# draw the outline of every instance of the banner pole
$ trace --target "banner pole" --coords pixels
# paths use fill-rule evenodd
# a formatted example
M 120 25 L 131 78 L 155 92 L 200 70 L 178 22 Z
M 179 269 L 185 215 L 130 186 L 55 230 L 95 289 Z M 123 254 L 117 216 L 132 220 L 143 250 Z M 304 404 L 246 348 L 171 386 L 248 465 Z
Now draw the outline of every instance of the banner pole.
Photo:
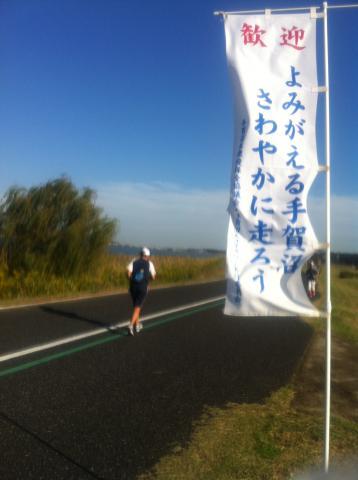
M 216 16 L 232 15 L 249 14 L 263 14 L 267 11 L 263 9 L 258 9 L 254 10 L 230 11 L 215 11 L 212 13 Z M 277 12 L 282 13 L 286 12 L 301 11 L 308 11 L 312 8 L 318 9 L 322 7 L 311 7 L 295 7 L 279 8 L 269 9 L 270 13 Z M 358 4 L 344 4 L 342 5 L 327 5 L 327 9 L 332 9 L 353 8 L 358 8 Z
M 324 20 L 324 69 L 326 93 L 325 100 L 325 138 L 326 170 L 326 240 L 327 244 L 326 257 L 326 311 L 327 315 L 326 326 L 326 367 L 325 390 L 325 420 L 324 443 L 324 467 L 326 473 L 329 469 L 330 435 L 330 418 L 331 396 L 331 304 L 331 219 L 330 184 L 330 127 L 329 76 L 328 51 L 328 23 L 327 19 L 328 7 L 327 2 L 323 2 Z

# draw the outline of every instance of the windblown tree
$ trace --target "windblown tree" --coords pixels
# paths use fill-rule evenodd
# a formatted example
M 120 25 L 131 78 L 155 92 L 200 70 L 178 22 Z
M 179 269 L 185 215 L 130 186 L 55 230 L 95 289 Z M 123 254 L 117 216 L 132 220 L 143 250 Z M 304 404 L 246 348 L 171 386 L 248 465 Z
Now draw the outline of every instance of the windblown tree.
M 103 215 L 102 210 L 95 206 L 95 192 L 89 187 L 79 191 L 68 178 L 64 177 L 27 189 L 16 187 L 9 189 L 0 205 L 0 236 L 2 257 L 11 272 L 15 270 L 23 271 L 38 270 L 49 273 L 70 275 L 81 273 L 95 266 L 113 239 L 116 231 L 116 221 Z

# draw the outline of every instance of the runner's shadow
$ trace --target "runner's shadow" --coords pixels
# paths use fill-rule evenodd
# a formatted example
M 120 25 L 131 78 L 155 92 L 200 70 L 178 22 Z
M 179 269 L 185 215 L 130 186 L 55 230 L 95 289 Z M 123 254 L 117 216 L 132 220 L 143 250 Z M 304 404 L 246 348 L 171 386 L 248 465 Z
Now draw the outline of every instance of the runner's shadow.
M 48 306 L 42 306 L 41 309 L 43 311 L 50 314 L 63 317 L 70 319 L 91 324 L 97 327 L 106 328 L 109 332 L 114 333 L 118 333 L 113 328 L 112 324 L 106 322 L 102 322 L 97 320 L 82 316 L 74 312 L 68 311 L 63 310 Z

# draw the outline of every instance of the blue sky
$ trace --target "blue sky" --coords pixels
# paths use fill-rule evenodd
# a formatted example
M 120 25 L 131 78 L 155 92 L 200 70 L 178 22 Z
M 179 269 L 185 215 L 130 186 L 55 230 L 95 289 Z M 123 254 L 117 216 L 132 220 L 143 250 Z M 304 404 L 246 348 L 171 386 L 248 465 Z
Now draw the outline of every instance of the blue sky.
M 206 0 L 171 2 L 160 0 L 130 2 L 118 0 L 0 0 L 0 193 L 13 184 L 27 187 L 66 174 L 80 187 L 89 186 L 98 191 L 98 202 L 108 214 L 120 219 L 119 241 L 156 246 L 225 248 L 227 219 L 226 208 L 229 192 L 233 130 L 233 106 L 226 62 L 223 23 L 212 11 L 313 5 L 306 1 L 252 1 Z M 357 10 L 329 10 L 332 153 L 333 249 L 358 252 L 358 157 L 355 144 L 358 138 L 358 40 L 356 32 L 358 14 Z M 311 211 L 319 236 L 323 237 L 322 201 L 323 183 L 321 177 L 311 191 Z M 322 155 L 322 134 L 318 135 L 318 151 Z

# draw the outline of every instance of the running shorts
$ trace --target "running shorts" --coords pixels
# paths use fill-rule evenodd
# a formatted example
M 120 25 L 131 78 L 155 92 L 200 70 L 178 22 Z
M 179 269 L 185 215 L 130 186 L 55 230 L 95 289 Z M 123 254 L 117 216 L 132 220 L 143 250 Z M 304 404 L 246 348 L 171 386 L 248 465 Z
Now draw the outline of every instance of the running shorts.
M 130 289 L 130 294 L 132 299 L 133 305 L 133 307 L 141 307 L 143 304 L 147 294 L 147 288 L 139 287 L 131 284 Z

